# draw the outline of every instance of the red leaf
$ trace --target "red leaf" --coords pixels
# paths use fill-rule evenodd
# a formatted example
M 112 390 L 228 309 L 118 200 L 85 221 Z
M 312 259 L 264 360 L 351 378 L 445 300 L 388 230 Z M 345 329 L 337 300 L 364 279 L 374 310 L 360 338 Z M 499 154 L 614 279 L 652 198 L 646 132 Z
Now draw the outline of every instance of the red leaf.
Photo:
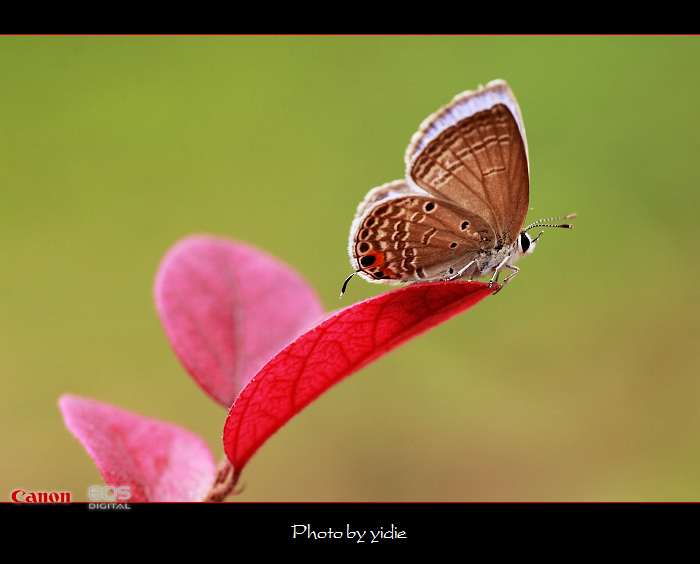
M 242 391 L 229 412 L 224 431 L 224 448 L 237 476 L 259 447 L 291 418 L 324 392 L 341 380 L 410 339 L 470 307 L 498 289 L 479 282 L 438 282 L 411 285 L 356 304 L 335 313 L 298 338 L 267 363 Z
M 83 445 L 96 464 L 107 484 L 114 487 L 129 486 L 131 495 L 130 502 L 155 501 L 202 501 L 212 484 L 217 471 L 213 457 L 208 447 L 198 436 L 175 425 L 149 418 L 97 401 L 66 394 L 59 399 L 59 405 L 67 428 Z
M 320 319 L 323 309 L 314 291 L 301 276 L 286 265 L 261 251 L 234 241 L 206 236 L 192 236 L 181 241 L 168 251 L 158 270 L 154 291 L 157 311 L 169 340 L 176 354 L 191 376 L 211 398 L 228 408 L 241 390 L 265 363 L 302 332 Z

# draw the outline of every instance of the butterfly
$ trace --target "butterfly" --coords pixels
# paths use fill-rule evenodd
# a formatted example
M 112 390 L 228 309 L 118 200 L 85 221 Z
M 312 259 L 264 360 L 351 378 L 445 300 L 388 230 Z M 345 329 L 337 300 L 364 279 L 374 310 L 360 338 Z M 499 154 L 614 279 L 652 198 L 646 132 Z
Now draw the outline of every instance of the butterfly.
M 529 166 L 527 144 L 521 111 L 509 86 L 502 80 L 495 80 L 475 91 L 466 91 L 456 96 L 452 102 L 427 118 L 413 136 L 405 154 L 406 178 L 388 183 L 371 190 L 359 205 L 351 227 L 348 250 L 353 272 L 344 283 L 341 296 L 354 273 L 371 282 L 393 284 L 477 278 L 492 275 L 488 286 L 496 285 L 501 269 L 512 271 L 497 290 L 510 281 L 520 269 L 512 264 L 522 256 L 532 253 L 542 233 L 533 239 L 527 232 L 536 227 L 574 228 L 569 224 L 551 225 L 546 222 L 574 218 L 576 214 L 544 219 L 523 227 L 529 206 Z

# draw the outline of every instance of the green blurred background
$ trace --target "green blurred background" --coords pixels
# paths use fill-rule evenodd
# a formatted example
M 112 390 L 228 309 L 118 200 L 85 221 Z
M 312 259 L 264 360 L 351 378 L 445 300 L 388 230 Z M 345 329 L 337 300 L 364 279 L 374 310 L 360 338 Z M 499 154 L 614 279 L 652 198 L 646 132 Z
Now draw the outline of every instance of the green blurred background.
M 203 436 L 220 460 L 225 412 L 199 391 L 172 353 L 153 308 L 152 285 L 161 256 L 181 237 L 203 232 L 232 237 L 256 245 L 292 265 L 316 288 L 327 309 L 336 309 L 390 289 L 354 278 L 341 302 L 337 293 L 350 268 L 346 250 L 349 227 L 358 203 L 370 188 L 404 176 L 403 152 L 422 120 L 461 92 L 498 77 L 509 81 L 524 114 L 530 153 L 532 219 L 578 211 L 574 231 L 549 230 L 506 290 L 369 366 L 325 394 L 268 441 L 245 468 L 241 501 L 700 500 L 700 340 L 697 242 L 700 166 L 700 37 L 1 37 L 0 42 L 0 403 L 0 500 L 12 491 L 72 491 L 73 499 L 87 501 L 87 487 L 104 483 L 92 460 L 64 426 L 56 402 L 66 392 L 97 399 L 178 424 Z

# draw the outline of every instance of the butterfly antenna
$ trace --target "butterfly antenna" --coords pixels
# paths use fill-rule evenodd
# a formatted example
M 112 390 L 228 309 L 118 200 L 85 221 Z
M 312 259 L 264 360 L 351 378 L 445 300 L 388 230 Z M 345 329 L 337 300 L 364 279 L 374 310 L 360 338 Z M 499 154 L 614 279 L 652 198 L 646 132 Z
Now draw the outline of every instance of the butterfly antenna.
M 343 284 L 340 294 L 340 297 L 341 299 L 346 290 L 347 285 L 350 280 L 356 273 L 357 272 L 353 272 L 350 276 L 349 275 Z
M 574 213 L 563 216 L 548 218 L 539 220 L 531 224 L 522 230 L 522 232 L 526 232 L 530 229 L 537 227 L 557 227 L 564 228 L 573 229 L 573 225 L 569 224 L 547 224 L 543 222 L 545 222 L 576 218 L 578 214 Z

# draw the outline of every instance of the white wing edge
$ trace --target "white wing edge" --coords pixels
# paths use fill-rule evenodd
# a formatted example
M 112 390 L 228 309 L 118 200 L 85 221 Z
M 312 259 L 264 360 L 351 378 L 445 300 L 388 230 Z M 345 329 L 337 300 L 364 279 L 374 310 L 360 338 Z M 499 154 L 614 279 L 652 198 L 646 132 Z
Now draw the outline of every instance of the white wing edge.
M 405 160 L 407 167 L 407 178 L 410 178 L 410 168 L 415 156 L 433 139 L 439 135 L 441 131 L 480 111 L 488 109 L 497 104 L 503 104 L 510 110 L 518 125 L 523 140 L 527 158 L 528 150 L 524 125 L 521 112 L 515 96 L 506 82 L 500 78 L 488 83 L 485 87 L 481 86 L 475 91 L 466 91 L 459 94 L 447 105 L 431 115 L 423 121 L 419 129 L 413 136 L 405 154 Z

